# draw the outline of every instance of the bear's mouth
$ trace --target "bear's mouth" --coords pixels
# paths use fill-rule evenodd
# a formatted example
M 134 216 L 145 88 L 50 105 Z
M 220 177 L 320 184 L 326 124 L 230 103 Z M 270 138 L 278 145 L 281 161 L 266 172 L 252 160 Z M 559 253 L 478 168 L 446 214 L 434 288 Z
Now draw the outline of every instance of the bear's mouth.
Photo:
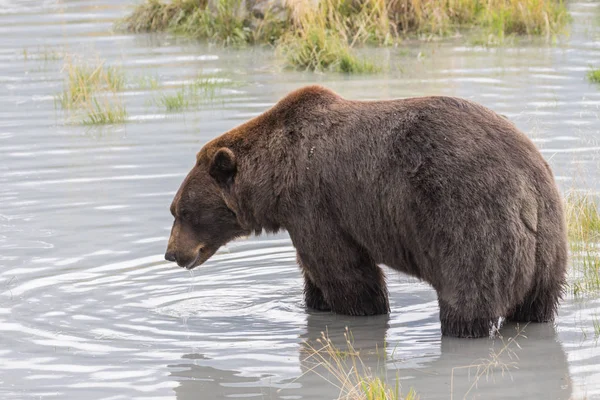
M 183 267 L 189 270 L 201 265 L 205 262 L 215 253 L 218 248 L 213 248 L 206 246 L 202 246 L 197 249 L 196 256 L 189 264 Z

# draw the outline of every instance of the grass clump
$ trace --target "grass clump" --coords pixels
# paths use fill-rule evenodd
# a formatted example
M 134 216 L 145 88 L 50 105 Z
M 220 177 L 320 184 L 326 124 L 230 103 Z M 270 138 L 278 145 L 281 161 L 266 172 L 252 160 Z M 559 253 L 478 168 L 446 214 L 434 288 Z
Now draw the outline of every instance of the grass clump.
M 123 71 L 116 67 L 105 67 L 100 61 L 97 65 L 83 64 L 79 63 L 69 58 L 66 63 L 64 69 L 67 75 L 64 85 L 63 93 L 58 96 L 58 100 L 64 109 L 70 109 L 80 107 L 87 104 L 91 101 L 93 94 L 98 91 L 107 90 L 113 92 L 117 92 L 123 89 L 125 85 L 125 75 Z
M 274 43 L 283 33 L 287 18 L 275 18 L 275 14 L 268 10 L 259 18 L 255 18 L 245 7 L 245 0 L 217 0 L 213 2 L 202 0 L 176 0 L 166 3 L 159 0 L 148 0 L 135 8 L 133 12 L 118 24 L 120 28 L 133 32 L 144 32 L 167 31 L 201 39 L 206 39 L 226 45 L 242 46 L 246 44 L 259 42 Z
M 426 37 L 449 35 L 466 28 L 476 28 L 488 36 L 487 42 L 500 43 L 509 35 L 534 35 L 552 37 L 560 33 L 570 18 L 563 0 L 315 0 L 272 1 L 271 10 L 257 14 L 255 9 L 250 10 L 247 6 L 252 1 L 236 0 L 173 0 L 168 3 L 157 0 L 147 0 L 122 22 L 122 27 L 130 31 L 170 31 L 229 45 L 244 45 L 250 43 L 275 43 L 284 55 L 288 66 L 301 69 L 355 73 L 373 72 L 377 70 L 372 64 L 357 58 L 351 49 L 363 44 L 386 45 L 408 36 Z
M 600 290 L 600 210 L 598 204 L 598 200 L 591 196 L 583 193 L 574 192 L 569 194 L 566 199 L 566 208 L 568 232 L 573 266 L 575 270 L 576 275 L 572 284 L 572 290 L 575 295 L 582 295 L 588 292 L 595 292 Z
M 350 333 L 347 328 L 344 334 L 347 350 L 338 349 L 326 333 L 321 333 L 321 338 L 317 340 L 316 347 L 306 342 L 308 354 L 303 361 L 312 366 L 307 372 L 315 373 L 340 388 L 339 400 L 417 400 L 418 396 L 412 388 L 403 398 L 398 381 L 391 387 L 383 378 L 374 375 L 361 359 L 359 351 L 354 347 Z M 323 369 L 334 381 L 322 374 Z
M 172 95 L 168 95 L 164 94 L 159 98 L 159 103 L 166 108 L 167 111 L 170 112 L 181 111 L 189 106 L 189 102 L 186 98 L 185 93 L 185 89 L 183 88 L 176 93 Z
M 94 98 L 86 111 L 86 115 L 82 122 L 85 125 L 99 125 L 125 123 L 128 114 L 122 104 L 108 101 L 100 101 L 96 98 Z
M 569 16 L 564 1 L 560 0 L 404 0 L 390 0 L 388 6 L 392 20 L 396 22 L 397 29 L 404 34 L 431 35 L 446 35 L 460 28 L 473 27 L 481 28 L 487 33 L 502 37 L 513 34 L 522 35 L 550 35 L 560 33 L 569 20 Z
M 138 78 L 137 82 L 137 86 L 141 89 L 152 90 L 156 90 L 159 88 L 160 84 L 159 80 L 157 77 L 153 76 L 147 76 L 145 75 Z
M 66 73 L 63 92 L 56 96 L 57 103 L 65 110 L 70 113 L 85 114 L 82 123 L 88 125 L 119 123 L 124 122 L 127 114 L 117 92 L 124 90 L 126 81 L 125 74 L 120 68 L 111 66 L 105 67 L 103 63 L 99 61 L 95 64 L 83 63 L 67 58 L 64 69 Z
M 289 1 L 285 3 L 287 14 L 270 18 L 266 15 L 256 19 L 241 0 L 217 0 L 213 3 L 206 0 L 173 0 L 167 3 L 157 0 L 146 0 L 121 22 L 122 27 L 132 32 L 142 32 L 174 30 L 201 38 L 211 38 L 225 41 L 229 38 L 250 41 L 268 38 L 272 41 L 272 35 L 253 35 L 253 31 L 264 30 L 264 24 L 275 20 L 280 21 L 278 37 L 302 27 L 298 22 L 306 13 L 322 13 L 331 26 L 343 29 L 343 35 L 360 37 L 359 42 L 368 42 L 380 44 L 388 42 L 391 35 L 445 35 L 454 31 L 458 28 L 481 27 L 501 36 L 513 34 L 526 35 L 547 35 L 559 33 L 570 18 L 563 0 L 344 0 L 320 0 L 316 2 L 307 0 Z
M 335 32 L 331 32 L 309 28 L 306 30 L 287 38 L 284 45 L 280 49 L 285 58 L 286 66 L 295 69 L 317 71 L 328 71 L 348 73 L 372 73 L 378 70 L 377 66 L 367 60 L 361 59 L 355 55 L 352 48 Z
M 179 112 L 189 108 L 198 106 L 205 103 L 211 102 L 215 97 L 219 88 L 224 87 L 225 81 L 213 77 L 201 77 L 188 84 L 184 85 L 173 94 L 163 94 L 155 101 L 158 105 L 165 108 L 167 112 Z
M 586 75 L 588 80 L 593 83 L 600 83 L 600 68 L 590 68 Z
M 200 9 L 203 9 L 206 5 L 206 1 L 190 0 L 173 0 L 169 3 L 165 3 L 159 0 L 147 0 L 137 6 L 133 12 L 118 24 L 132 32 L 149 32 L 164 31 L 170 28 L 174 28 L 181 24 L 186 22 L 189 17 Z
M 211 11 L 208 7 L 204 9 L 198 8 L 187 18 L 180 24 L 172 27 L 175 32 L 182 33 L 193 37 L 204 38 L 227 45 L 234 45 L 241 46 L 251 41 L 250 35 L 251 31 L 245 25 L 245 21 L 241 7 L 243 6 L 241 0 L 219 0 Z
M 380 69 L 372 63 L 355 55 L 353 48 L 356 43 L 378 42 L 389 38 L 389 23 L 385 9 L 385 4 L 383 0 L 367 0 L 359 5 L 355 5 L 349 0 L 321 0 L 316 9 L 310 9 L 303 12 L 296 12 L 296 29 L 281 39 L 280 50 L 284 55 L 287 67 L 317 71 L 330 71 L 348 73 L 371 73 L 376 72 Z

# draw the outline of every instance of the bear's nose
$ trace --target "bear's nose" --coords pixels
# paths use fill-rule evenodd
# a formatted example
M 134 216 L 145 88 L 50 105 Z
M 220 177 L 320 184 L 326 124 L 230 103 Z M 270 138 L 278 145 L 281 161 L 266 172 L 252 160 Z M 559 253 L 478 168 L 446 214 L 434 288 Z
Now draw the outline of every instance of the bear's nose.
M 168 261 L 173 262 L 177 262 L 177 258 L 176 257 L 175 252 L 171 251 L 167 251 L 165 254 L 165 259 Z

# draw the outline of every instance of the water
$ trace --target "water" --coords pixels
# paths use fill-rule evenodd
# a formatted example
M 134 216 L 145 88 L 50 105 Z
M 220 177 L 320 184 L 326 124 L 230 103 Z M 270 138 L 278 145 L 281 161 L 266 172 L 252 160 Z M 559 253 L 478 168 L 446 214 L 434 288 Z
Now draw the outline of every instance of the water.
M 509 117 L 534 139 L 552 166 L 562 189 L 584 188 L 599 192 L 600 87 L 588 84 L 584 77 L 589 65 L 600 65 L 600 2 L 573 2 L 568 5 L 575 19 L 569 38 L 554 47 L 532 42 L 492 49 L 466 47 L 463 40 L 411 45 L 407 51 L 393 48 L 373 51 L 371 56 L 391 63 L 390 72 L 372 78 L 283 72 L 270 49 L 225 50 L 163 35 L 112 34 L 112 22 L 128 12 L 119 1 L 2 1 L 0 10 L 0 398 L 177 399 L 257 398 L 262 399 L 334 399 L 340 390 L 310 370 L 307 349 L 326 329 L 334 343 L 343 348 L 345 327 L 349 327 L 366 366 L 392 380 L 399 378 L 404 394 L 412 386 L 425 398 L 600 398 L 600 350 L 593 324 L 600 319 L 599 297 L 565 298 L 555 325 L 528 325 L 517 339 L 519 346 L 507 342 L 518 333 L 512 324 L 502 330 L 504 341 L 441 339 L 435 293 L 426 285 L 388 271 L 392 313 L 389 317 L 357 318 L 306 312 L 302 305 L 302 282 L 287 234 L 240 240 L 226 247 L 192 274 L 162 260 L 171 223 L 168 207 L 174 193 L 194 161 L 195 152 L 208 140 L 263 111 L 290 90 L 309 83 L 322 83 L 350 98 L 373 99 L 434 94 L 456 95 L 476 100 Z M 66 53 L 124 68 L 129 82 L 124 96 L 129 123 L 105 128 L 72 125 L 53 100 L 63 87 L 62 56 Z M 169 114 L 151 102 L 161 92 L 136 85 L 142 76 L 157 77 L 163 90 L 172 90 L 201 73 L 219 76 L 229 81 L 210 104 L 203 104 L 189 112 Z

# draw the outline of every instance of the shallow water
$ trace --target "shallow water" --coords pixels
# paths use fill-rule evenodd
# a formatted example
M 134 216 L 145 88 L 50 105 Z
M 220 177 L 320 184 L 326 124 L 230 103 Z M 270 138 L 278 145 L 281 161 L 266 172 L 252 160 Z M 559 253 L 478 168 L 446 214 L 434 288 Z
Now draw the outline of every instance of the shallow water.
M 192 274 L 162 260 L 172 220 L 168 210 L 172 196 L 194 161 L 194 154 L 206 141 L 265 110 L 288 91 L 308 83 L 320 82 L 350 98 L 371 99 L 437 94 L 456 95 L 476 100 L 509 117 L 534 140 L 554 169 L 562 189 L 583 188 L 600 191 L 600 86 L 589 85 L 583 77 L 590 64 L 600 65 L 600 2 L 570 2 L 575 20 L 569 37 L 553 47 L 534 42 L 491 49 L 465 46 L 462 40 L 372 51 L 371 56 L 390 63 L 390 72 L 370 78 L 283 72 L 270 49 L 225 50 L 163 35 L 135 35 L 111 33 L 112 23 L 128 11 L 119 1 L 0 1 L 0 398 L 179 399 L 253 398 L 266 399 L 334 399 L 340 390 L 310 370 L 306 342 L 313 343 L 326 329 L 333 342 L 344 348 L 343 330 L 348 326 L 367 368 L 401 382 L 403 393 L 413 386 L 423 399 L 470 398 L 600 398 L 600 350 L 593 324 L 600 319 L 599 297 L 565 298 L 556 324 L 522 326 L 517 345 L 507 341 L 518 333 L 514 324 L 503 328 L 504 341 L 441 339 L 435 293 L 426 285 L 389 271 L 392 313 L 389 317 L 357 318 L 306 312 L 302 304 L 302 283 L 289 238 L 284 234 L 241 240 L 230 244 Z M 63 54 L 102 59 L 125 70 L 129 81 L 124 97 L 129 115 L 127 124 L 101 128 L 77 125 L 55 107 L 54 96 L 63 90 Z M 163 90 L 172 90 L 200 74 L 217 75 L 228 82 L 212 101 L 187 112 L 169 114 L 152 103 L 160 91 L 139 88 L 140 76 L 157 77 Z

